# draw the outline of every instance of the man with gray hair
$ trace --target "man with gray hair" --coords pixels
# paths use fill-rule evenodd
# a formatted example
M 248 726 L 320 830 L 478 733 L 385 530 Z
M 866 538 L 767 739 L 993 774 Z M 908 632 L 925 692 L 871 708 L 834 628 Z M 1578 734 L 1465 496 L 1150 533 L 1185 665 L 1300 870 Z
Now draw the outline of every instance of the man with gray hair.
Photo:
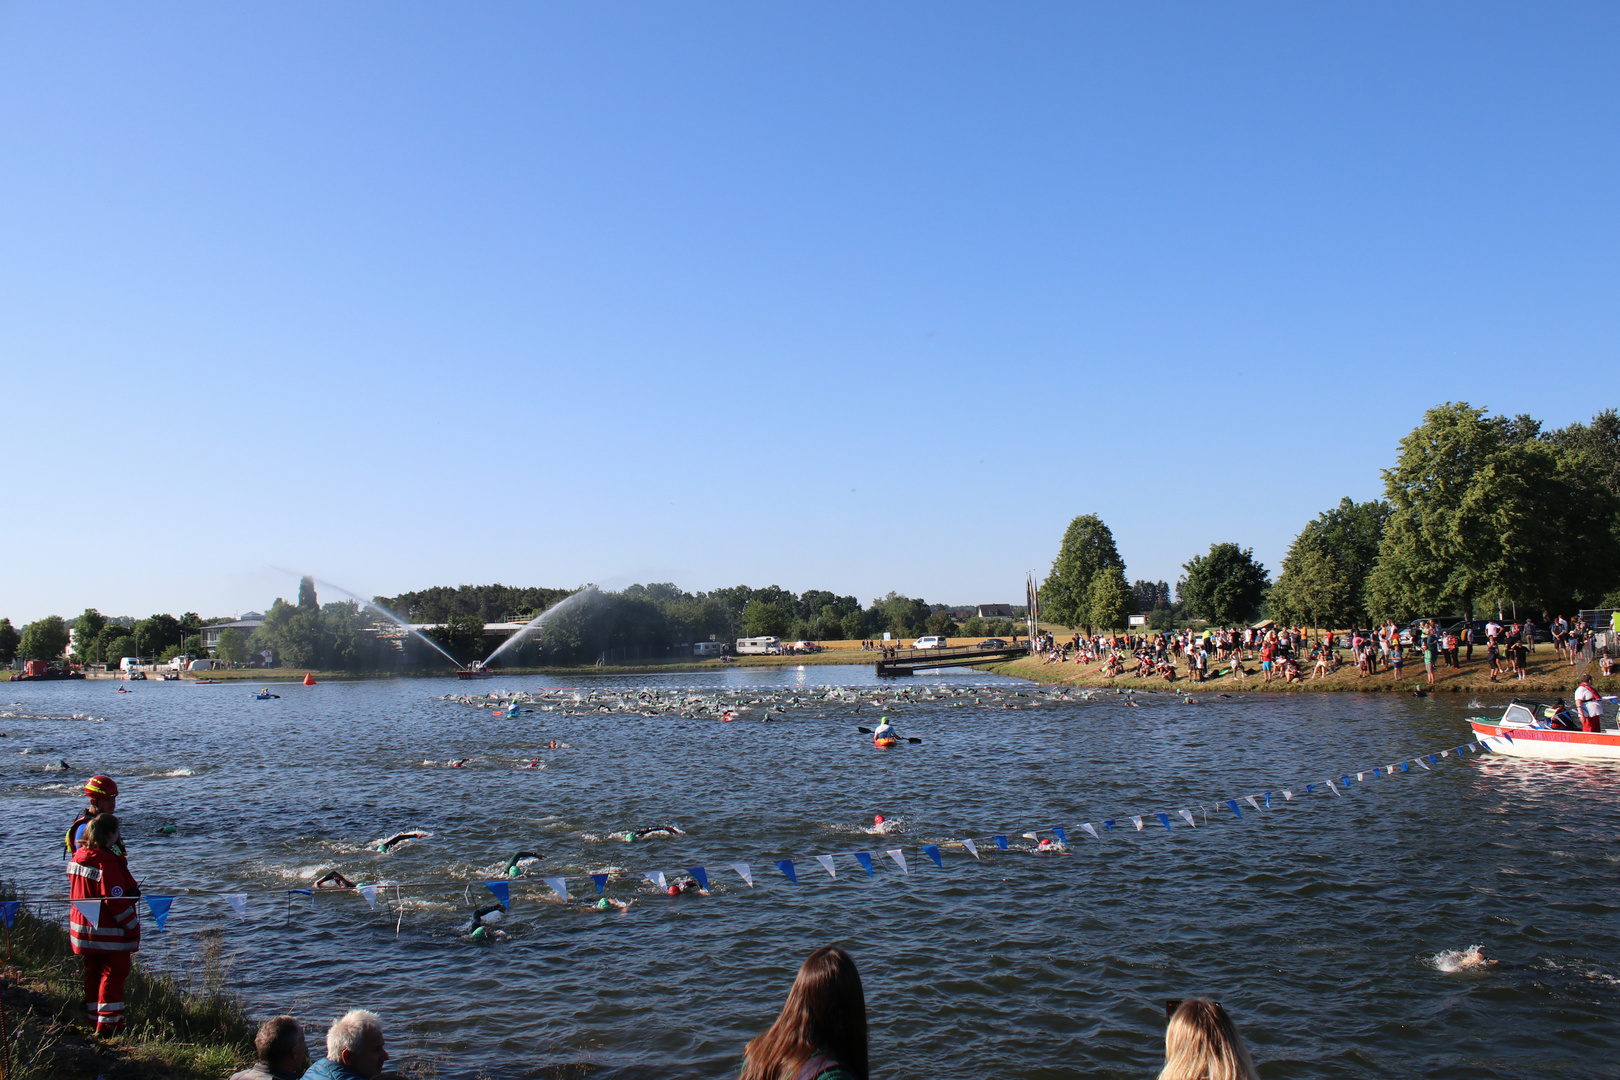
M 303 1075 L 309 1064 L 307 1046 L 302 1026 L 296 1018 L 284 1015 L 271 1018 L 261 1025 L 255 1038 L 256 1064 L 251 1068 L 234 1073 L 229 1080 L 296 1080 Z
M 379 1017 L 371 1012 L 355 1008 L 334 1021 L 326 1037 L 327 1054 L 304 1074 L 304 1080 L 378 1080 L 388 1056 L 384 1048 L 384 1039 Z

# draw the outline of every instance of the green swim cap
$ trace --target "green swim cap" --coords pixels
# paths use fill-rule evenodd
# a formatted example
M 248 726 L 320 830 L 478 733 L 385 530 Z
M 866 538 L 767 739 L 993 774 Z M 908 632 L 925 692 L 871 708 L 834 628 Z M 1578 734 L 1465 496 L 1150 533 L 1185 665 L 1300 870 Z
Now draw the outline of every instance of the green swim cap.
M 472 940 L 485 940 L 488 936 L 487 930 L 482 925 L 473 930 L 470 936 Z
M 522 870 L 515 864 L 508 867 L 507 873 L 509 877 L 517 877 L 522 875 Z
M 608 910 L 611 906 L 610 901 L 604 897 L 597 901 L 596 906 L 598 910 Z
M 635 836 L 633 832 L 627 832 L 624 837 L 625 842 L 632 842 L 635 840 Z
M 177 831 L 177 826 L 171 824 L 162 827 L 161 832 L 166 835 L 174 835 Z

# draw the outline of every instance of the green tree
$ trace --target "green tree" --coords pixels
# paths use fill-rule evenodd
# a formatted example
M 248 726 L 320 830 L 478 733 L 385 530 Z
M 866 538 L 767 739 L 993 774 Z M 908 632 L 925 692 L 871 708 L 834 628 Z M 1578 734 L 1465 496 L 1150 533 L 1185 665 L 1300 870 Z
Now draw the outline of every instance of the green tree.
M 986 636 L 987 632 L 985 619 L 975 615 L 965 620 L 961 627 L 961 633 L 965 636 L 979 638 Z
M 9 665 L 15 660 L 20 646 L 21 636 L 8 618 L 0 618 L 0 665 Z
M 221 631 L 215 651 L 215 657 L 232 665 L 244 662 L 248 655 L 248 639 L 238 628 L 228 628 Z
M 1392 510 L 1367 591 L 1373 617 L 1403 619 L 1454 610 L 1472 616 L 1478 601 L 1565 608 L 1577 597 L 1599 597 L 1616 580 L 1616 518 L 1620 513 L 1615 495 L 1591 476 L 1580 451 L 1560 450 L 1554 440 L 1540 437 L 1530 418 L 1493 418 L 1466 403 L 1448 403 L 1426 411 L 1424 422 L 1403 440 L 1396 465 L 1383 473 Z
M 1046 579 L 1041 586 L 1041 612 L 1045 618 L 1072 628 L 1085 624 L 1090 615 L 1090 592 L 1092 581 L 1099 572 L 1109 568 L 1124 568 L 1111 532 L 1098 516 L 1089 514 L 1075 517 L 1067 528 L 1058 554 Z
M 300 581 L 298 601 L 296 606 L 307 611 L 319 611 L 319 605 L 313 578 L 309 576 L 303 576 Z
M 1215 543 L 1206 556 L 1196 556 L 1182 566 L 1187 575 L 1178 587 L 1191 612 L 1219 625 L 1235 626 L 1248 621 L 1258 609 L 1269 585 L 1265 568 L 1252 558 L 1252 549 L 1245 549 L 1234 543 Z
M 473 615 L 452 615 L 444 625 L 427 630 L 427 634 L 465 665 L 484 658 L 489 651 L 485 644 L 484 622 Z
M 1092 627 L 1110 629 L 1126 626 L 1129 615 L 1137 610 L 1136 598 L 1126 578 L 1123 566 L 1113 565 L 1104 567 L 1093 576 L 1087 597 L 1087 613 L 1084 623 Z
M 32 622 L 23 629 L 20 642 L 20 650 L 25 660 L 52 661 L 62 657 L 69 643 L 69 633 L 65 621 L 59 616 L 52 615 Z
M 154 656 L 171 646 L 177 646 L 182 642 L 183 634 L 179 622 L 170 614 L 156 614 L 135 623 L 134 634 L 144 655 Z
M 856 611 L 845 616 L 841 623 L 842 635 L 842 640 L 849 640 L 858 641 L 867 639 L 866 621 L 861 611 Z
M 116 632 L 106 638 L 106 645 L 101 654 L 102 658 L 101 662 L 116 666 L 123 657 L 137 657 L 136 641 L 130 633 L 121 627 L 117 627 Z
M 96 644 L 102 631 L 107 624 L 107 620 L 94 608 L 88 608 L 75 620 L 74 633 L 75 651 L 82 661 L 95 661 Z
M 1359 504 L 1346 497 L 1335 507 L 1308 523 L 1291 545 L 1269 599 L 1271 616 L 1286 622 L 1310 621 L 1312 625 L 1333 627 L 1366 626 L 1372 621 L 1366 592 L 1390 512 L 1390 504 L 1377 500 Z M 1329 567 L 1341 577 L 1342 588 L 1326 583 L 1320 575 Z
M 1292 551 L 1284 564 L 1284 569 L 1269 597 L 1271 616 L 1286 623 L 1307 622 L 1314 627 L 1336 628 L 1352 624 L 1365 625 L 1355 618 L 1351 585 L 1337 560 L 1322 547 L 1308 547 L 1300 551 Z
M 790 614 L 779 604 L 753 598 L 748 604 L 743 613 L 744 636 L 752 637 L 765 636 L 781 637 L 786 635 L 790 628 Z
M 960 628 L 954 621 L 947 610 L 942 609 L 929 615 L 925 621 L 924 628 L 928 634 L 948 637 L 960 633 Z
M 1574 424 L 1551 433 L 1549 437 L 1554 446 L 1578 459 L 1578 466 L 1591 474 L 1593 479 L 1616 497 L 1620 497 L 1620 412 L 1611 407 L 1594 417 L 1589 424 Z

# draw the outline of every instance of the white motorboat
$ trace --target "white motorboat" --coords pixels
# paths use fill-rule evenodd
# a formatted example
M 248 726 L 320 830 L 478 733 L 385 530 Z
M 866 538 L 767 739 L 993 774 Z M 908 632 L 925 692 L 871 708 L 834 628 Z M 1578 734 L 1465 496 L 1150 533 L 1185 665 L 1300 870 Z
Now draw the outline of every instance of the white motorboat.
M 1620 760 L 1620 731 L 1610 730 L 1595 733 L 1557 728 L 1546 718 L 1551 709 L 1544 703 L 1515 699 L 1507 707 L 1500 719 L 1472 718 L 1468 721 L 1482 747 L 1494 753 L 1516 757 L 1550 760 Z

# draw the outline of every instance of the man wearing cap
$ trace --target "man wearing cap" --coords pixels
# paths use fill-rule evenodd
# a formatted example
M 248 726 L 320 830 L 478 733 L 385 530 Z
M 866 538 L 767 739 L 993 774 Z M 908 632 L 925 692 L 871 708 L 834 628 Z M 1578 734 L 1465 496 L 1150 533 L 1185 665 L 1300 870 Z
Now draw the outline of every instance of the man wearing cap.
M 89 807 L 80 814 L 69 827 L 64 836 L 64 858 L 71 859 L 77 850 L 84 846 L 84 830 L 89 821 L 100 813 L 115 813 L 118 790 L 117 782 L 105 775 L 95 775 L 85 782 L 84 791 L 89 800 Z M 124 857 L 126 853 L 120 837 L 113 850 L 120 857 Z
M 1575 691 L 1575 701 L 1581 717 L 1582 731 L 1587 732 L 1601 732 L 1602 705 L 1600 697 L 1593 687 L 1589 676 L 1581 680 Z

